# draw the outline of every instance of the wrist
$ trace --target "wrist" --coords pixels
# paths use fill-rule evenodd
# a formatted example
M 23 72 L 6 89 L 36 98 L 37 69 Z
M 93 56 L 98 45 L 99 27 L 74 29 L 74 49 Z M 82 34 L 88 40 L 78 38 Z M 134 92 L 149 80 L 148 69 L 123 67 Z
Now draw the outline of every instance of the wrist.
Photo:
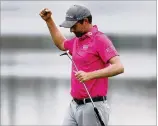
M 53 21 L 51 17 L 45 20 L 47 24 L 54 22 Z
M 92 79 L 96 79 L 97 78 L 96 71 L 93 71 L 88 73 L 89 74 L 89 78 Z

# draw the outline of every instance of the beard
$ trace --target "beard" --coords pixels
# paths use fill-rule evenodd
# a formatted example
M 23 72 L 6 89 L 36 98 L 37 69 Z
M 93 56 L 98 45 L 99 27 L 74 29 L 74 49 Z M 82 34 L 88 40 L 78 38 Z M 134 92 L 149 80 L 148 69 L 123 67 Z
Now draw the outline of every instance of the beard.
M 85 33 L 86 35 L 86 32 L 82 33 L 83 32 L 74 32 L 75 36 L 78 37 L 82 37 Z

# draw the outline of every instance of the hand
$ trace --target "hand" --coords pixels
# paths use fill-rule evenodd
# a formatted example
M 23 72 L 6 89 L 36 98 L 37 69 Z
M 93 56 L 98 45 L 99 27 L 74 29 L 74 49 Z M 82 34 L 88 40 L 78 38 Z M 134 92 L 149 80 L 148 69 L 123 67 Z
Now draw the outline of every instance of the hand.
M 91 79 L 89 73 L 82 71 L 77 71 L 79 72 L 75 72 L 75 75 L 76 77 L 81 83 L 87 81 Z
M 44 8 L 40 13 L 39 15 L 41 16 L 43 20 L 48 21 L 48 19 L 51 19 L 52 12 L 47 8 Z

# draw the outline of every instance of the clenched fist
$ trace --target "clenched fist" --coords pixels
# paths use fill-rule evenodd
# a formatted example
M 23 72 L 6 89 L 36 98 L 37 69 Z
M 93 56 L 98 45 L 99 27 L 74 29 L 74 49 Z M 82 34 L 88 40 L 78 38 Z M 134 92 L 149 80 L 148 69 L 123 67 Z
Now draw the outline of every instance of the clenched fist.
M 40 13 L 39 15 L 41 16 L 43 20 L 48 21 L 50 19 L 51 19 L 52 12 L 47 8 L 44 8 Z

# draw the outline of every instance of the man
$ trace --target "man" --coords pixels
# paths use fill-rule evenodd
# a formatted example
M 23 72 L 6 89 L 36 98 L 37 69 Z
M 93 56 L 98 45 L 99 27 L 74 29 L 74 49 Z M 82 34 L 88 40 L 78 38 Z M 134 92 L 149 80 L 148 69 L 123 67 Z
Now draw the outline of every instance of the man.
M 82 83 L 83 82 L 85 83 L 95 104 L 99 111 L 102 119 L 106 125 L 108 124 L 109 110 L 107 103 L 107 98 L 106 98 L 108 87 L 108 77 L 111 77 L 120 74 L 124 72 L 124 68 L 120 60 L 118 53 L 110 40 L 103 33 L 99 31 L 96 25 L 92 25 L 92 16 L 90 11 L 86 7 L 78 5 L 72 5 L 66 13 L 65 21 L 60 25 L 61 27 L 70 28 L 70 32 L 74 33 L 76 37 L 72 38 L 73 39 L 68 40 L 62 35 L 51 16 L 52 12 L 46 8 L 40 12 L 40 16 L 45 20 L 50 32 L 53 41 L 58 48 L 63 51 L 69 50 L 70 55 L 72 55 L 72 58 L 79 70 L 78 73 L 72 63 L 71 84 L 71 95 L 73 99 L 69 107 L 63 123 L 63 125 L 72 126 L 78 126 L 85 125 L 98 126 L 100 125 L 96 117 L 94 112 L 93 107 L 88 97 L 88 95 Z

